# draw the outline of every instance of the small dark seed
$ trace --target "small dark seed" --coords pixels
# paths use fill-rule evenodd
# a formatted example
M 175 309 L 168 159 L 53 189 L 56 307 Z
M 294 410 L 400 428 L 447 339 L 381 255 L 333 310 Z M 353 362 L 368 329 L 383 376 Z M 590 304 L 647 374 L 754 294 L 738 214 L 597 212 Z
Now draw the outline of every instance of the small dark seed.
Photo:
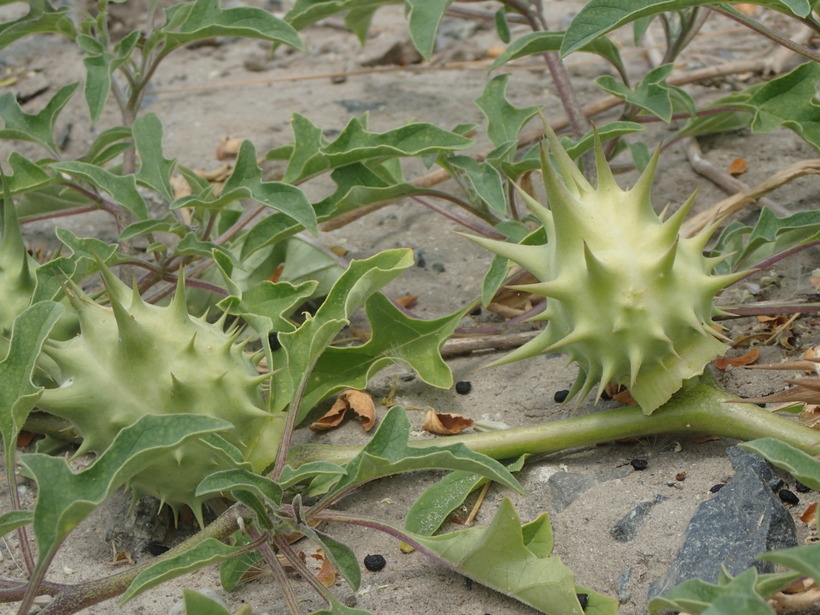
M 434 272 L 438 273 L 442 273 L 446 271 L 445 265 L 441 263 L 437 262 L 432 264 L 431 268 Z
M 569 390 L 563 389 L 565 390 L 559 390 L 555 392 L 554 397 L 554 401 L 557 403 L 563 403 L 567 398 L 569 394 Z
M 483 309 L 479 306 L 469 312 L 470 317 L 471 316 L 477 316 L 481 315 Z
M 724 484 L 715 484 L 708 490 L 712 493 L 716 493 L 726 485 Z
M 416 266 L 422 268 L 426 268 L 426 261 L 424 251 L 420 249 L 416 249 L 414 252 L 415 262 Z
M 677 473 L 675 477 L 676 481 L 682 482 L 686 479 L 687 473 L 684 471 Z
M 471 392 L 472 387 L 471 382 L 467 381 L 458 381 L 455 385 L 455 389 L 458 394 L 465 395 Z
M 170 547 L 156 541 L 148 542 L 146 549 L 151 555 L 158 556 L 163 554 L 170 550 Z
M 386 564 L 386 559 L 382 555 L 376 554 L 372 555 L 368 554 L 364 559 L 364 564 L 367 570 L 374 572 L 382 570 Z
M 646 470 L 649 464 L 647 460 L 641 459 L 634 459 L 630 461 L 630 465 L 632 466 L 635 471 L 641 471 Z
M 583 610 L 586 610 L 587 606 L 588 606 L 589 598 L 588 594 L 584 593 L 577 593 L 576 596 L 580 605 Z
M 795 486 L 795 490 L 800 493 L 807 493 L 811 491 L 811 488 L 799 481 L 796 481 Z
M 278 338 L 278 331 L 271 331 L 268 335 L 268 339 L 271 351 L 275 351 L 281 348 L 281 344 Z
M 791 491 L 787 489 L 783 489 L 779 491 L 778 495 L 781 501 L 787 504 L 794 505 L 799 504 L 800 500 L 798 496 Z

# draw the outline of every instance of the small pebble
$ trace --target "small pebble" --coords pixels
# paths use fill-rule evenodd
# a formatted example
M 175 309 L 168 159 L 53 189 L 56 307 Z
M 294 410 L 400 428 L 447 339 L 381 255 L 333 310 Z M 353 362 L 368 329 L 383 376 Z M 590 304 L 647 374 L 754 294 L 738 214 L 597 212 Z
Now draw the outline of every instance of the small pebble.
M 676 474 L 675 479 L 677 481 L 681 482 L 685 480 L 687 475 L 685 471 Z
M 798 496 L 791 491 L 787 489 L 781 489 L 778 494 L 779 498 L 783 503 L 791 505 L 795 505 L 799 504 L 800 500 Z
M 441 263 L 437 262 L 431 265 L 431 269 L 435 272 L 438 273 L 442 273 L 446 271 L 445 265 Z
M 712 493 L 716 493 L 726 485 L 724 484 L 715 484 L 708 490 Z
M 369 554 L 364 558 L 364 564 L 367 570 L 374 572 L 382 570 L 386 564 L 386 559 L 382 555 L 376 554 L 373 555 Z
M 467 381 L 458 381 L 455 385 L 455 389 L 457 393 L 461 395 L 465 395 L 471 392 L 472 387 L 471 382 Z
M 647 460 L 641 459 L 634 459 L 630 461 L 630 465 L 632 466 L 635 471 L 641 471 L 646 470 L 649 464 Z
M 420 249 L 414 250 L 415 263 L 417 267 L 422 268 L 426 268 L 426 261 L 424 251 Z
M 563 403 L 567 398 L 569 394 L 569 390 L 563 389 L 565 390 L 559 390 L 555 392 L 554 397 L 554 401 L 557 403 Z

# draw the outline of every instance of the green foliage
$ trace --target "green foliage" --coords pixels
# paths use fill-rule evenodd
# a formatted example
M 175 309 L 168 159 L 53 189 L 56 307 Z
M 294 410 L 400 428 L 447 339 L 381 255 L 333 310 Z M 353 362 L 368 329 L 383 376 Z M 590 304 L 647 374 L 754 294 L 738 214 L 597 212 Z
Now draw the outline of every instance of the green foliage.
M 300 574 L 305 572 L 285 541 L 297 532 L 321 548 L 352 588 L 362 581 L 356 555 L 332 536 L 333 523 L 354 523 L 407 540 L 436 561 L 547 613 L 581 615 L 577 592 L 589 594 L 588 614 L 616 613 L 615 601 L 574 585 L 572 574 L 552 552 L 552 531 L 545 515 L 524 526 L 506 499 L 489 527 L 431 537 L 446 517 L 474 489 L 490 480 L 520 491 L 509 470 L 521 468 L 526 451 L 508 468 L 460 443 L 411 444 L 409 419 L 399 407 L 389 410 L 367 445 L 346 461 L 286 465 L 293 429 L 323 399 L 345 388 L 364 388 L 375 373 L 393 362 L 408 365 L 430 386 L 451 387 L 453 377 L 439 350 L 463 317 L 463 311 L 424 321 L 402 311 L 380 291 L 414 263 L 410 250 L 389 250 L 349 264 L 308 236 L 320 233 L 320 224 L 368 206 L 408 196 L 451 201 L 479 221 L 470 228 L 505 241 L 485 279 L 481 297 L 488 303 L 505 281 L 508 257 L 517 256 L 537 274 L 546 267 L 530 256 L 575 236 L 572 224 L 555 233 L 533 228 L 533 219 L 546 217 L 525 195 L 533 215 L 520 217 L 513 182 L 527 183 L 544 162 L 537 148 L 519 152 L 523 130 L 542 106 L 515 107 L 508 73 L 490 78 L 476 103 L 487 123 L 447 128 L 421 121 L 375 133 L 364 116 L 352 118 L 332 141 L 310 116 L 292 114 L 293 141 L 261 155 L 286 166 L 280 179 L 265 177 L 254 142 L 246 140 L 224 185 L 210 184 L 165 151 L 164 118 L 140 109 L 150 82 L 164 58 L 191 43 L 217 37 L 240 37 L 303 50 L 300 30 L 336 13 L 363 43 L 375 11 L 393 0 L 297 0 L 283 20 L 260 8 L 223 6 L 218 0 L 195 0 L 171 5 L 148 26 L 114 39 L 108 29 L 108 0 L 98 1 L 93 14 L 32 0 L 25 16 L 0 25 L 0 50 L 24 37 L 48 32 L 69 38 L 83 56 L 84 83 L 63 85 L 36 114 L 25 111 L 12 92 L 0 96 L 0 140 L 36 143 L 46 157 L 37 159 L 11 151 L 4 180 L 2 240 L 0 244 L 0 420 L 12 509 L 0 516 L 0 534 L 18 531 L 31 573 L 19 611 L 28 612 L 57 550 L 73 529 L 119 487 L 155 494 L 174 507 L 189 503 L 202 524 L 200 505 L 221 496 L 235 503 L 217 521 L 175 551 L 117 577 L 62 587 L 45 613 L 63 615 L 118 594 L 123 602 L 172 578 L 220 561 L 226 587 L 236 585 L 251 563 L 278 567 L 271 543 Z M 494 17 L 499 38 L 510 45 L 491 68 L 525 57 L 582 51 L 607 59 L 619 76 L 599 78 L 598 85 L 624 100 L 622 117 L 591 132 L 577 126 L 558 164 L 579 191 L 587 185 L 572 161 L 592 149 L 598 137 L 613 157 L 628 147 L 637 166 L 650 168 L 633 193 L 644 195 L 653 167 L 642 126 L 651 115 L 667 122 L 677 113 L 692 116 L 679 137 L 749 126 L 760 133 L 784 126 L 819 148 L 815 62 L 727 97 L 703 112 L 683 89 L 669 85 L 671 66 L 697 27 L 698 9 L 706 0 L 591 0 L 562 33 L 536 29 L 515 39 L 507 23 L 519 12 L 530 25 L 544 23 L 538 4 L 504 2 Z M 662 327 L 650 345 L 614 358 L 594 339 L 585 348 L 580 392 L 607 378 L 629 382 L 650 412 L 715 352 L 720 344 L 700 331 L 712 315 L 711 297 L 727 278 L 707 276 L 714 264 L 727 274 L 817 241 L 817 219 L 810 211 L 779 220 L 765 209 L 755 226 L 729 225 L 706 261 L 700 254 L 703 238 L 688 243 L 674 238 L 683 213 L 663 222 L 663 264 L 683 257 L 706 265 L 690 278 L 708 279 L 699 309 L 685 321 L 698 336 L 692 353 L 679 326 Z M 816 549 L 765 555 L 797 573 L 726 578 L 716 586 L 694 583 L 664 602 L 699 612 L 757 612 L 770 595 L 796 574 L 817 577 Z M 434 469 L 454 471 L 409 509 L 405 531 L 331 508 L 363 484 L 397 473 Z M 63 252 L 40 264 L 28 255 L 18 219 L 68 215 L 92 209 L 109 212 L 117 223 L 119 245 L 57 229 Z M 16 438 L 34 407 L 66 419 L 97 459 L 77 472 L 65 459 L 39 453 L 16 456 Z M 638 38 L 653 17 L 663 21 L 667 42 L 664 64 L 629 83 L 619 49 L 605 35 L 623 24 L 635 23 Z M 62 112 L 81 91 L 91 125 L 116 104 L 123 125 L 106 128 L 73 160 L 60 151 L 54 131 Z M 450 0 L 408 0 L 404 3 L 411 41 L 429 59 Z M 775 441 L 761 440 L 748 445 L 811 485 L 817 460 Z M 436 165 L 454 176 L 459 193 L 415 184 L 405 162 Z M 372 326 L 369 342 L 339 348 L 332 344 L 359 308 Z M 38 486 L 34 510 L 22 510 L 13 486 L 17 461 Z M 685 367 L 645 372 L 666 337 Z M 186 612 L 227 615 L 227 609 L 199 593 L 184 592 Z M 807 0 L 760 0 L 785 15 L 813 21 Z M 328 606 L 318 614 L 363 615 L 317 586 Z M 470 151 L 475 130 L 496 148 L 483 158 Z M 316 203 L 301 188 L 309 182 L 333 184 Z M 641 243 L 658 219 L 638 216 L 633 223 Z M 615 192 L 599 141 L 595 152 L 606 189 Z M 547 280 L 538 289 L 559 304 L 568 294 Z M 594 240 L 574 260 L 595 269 Z M 30 524 L 39 549 L 36 558 L 27 552 L 24 531 Z M 321 304 L 312 315 L 295 316 L 307 299 Z M 575 105 L 566 84 L 558 92 L 567 110 Z M 187 180 L 191 194 L 176 194 L 176 175 Z M 554 201 L 561 189 L 554 177 L 547 190 Z M 643 381 L 660 381 L 659 392 Z

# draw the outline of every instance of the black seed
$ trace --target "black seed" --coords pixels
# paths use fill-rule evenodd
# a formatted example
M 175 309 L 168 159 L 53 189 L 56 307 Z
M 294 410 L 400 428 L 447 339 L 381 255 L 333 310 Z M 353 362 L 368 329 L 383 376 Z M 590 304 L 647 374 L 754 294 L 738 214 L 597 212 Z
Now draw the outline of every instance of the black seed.
M 383 556 L 378 554 L 372 555 L 368 554 L 364 559 L 364 564 L 367 570 L 374 572 L 382 570 L 386 564 L 386 560 Z
M 795 490 L 800 493 L 807 493 L 811 491 L 811 488 L 799 481 L 796 481 L 795 486 Z
M 555 392 L 554 397 L 554 401 L 557 403 L 563 403 L 567 398 L 569 394 L 569 390 L 563 389 L 565 390 L 559 390 Z
M 432 264 L 431 268 L 434 272 L 438 273 L 442 273 L 446 271 L 445 265 L 439 262 L 437 262 Z
M 589 597 L 588 594 L 584 593 L 577 593 L 576 596 L 580 605 L 583 610 L 586 610 L 589 601 Z
M 472 387 L 471 382 L 467 381 L 458 381 L 455 385 L 455 389 L 458 394 L 465 395 L 471 392 Z
M 414 250 L 415 263 L 417 267 L 424 268 L 426 267 L 426 261 L 424 251 L 419 249 Z
M 159 542 L 152 541 L 147 544 L 146 550 L 152 555 L 157 556 L 164 554 L 171 548 Z
M 271 351 L 275 351 L 281 348 L 281 344 L 278 338 L 278 331 L 271 331 L 268 335 L 268 339 Z
M 778 494 L 781 501 L 787 504 L 791 505 L 795 505 L 799 504 L 800 500 L 798 496 L 791 491 L 787 489 L 781 489 Z
M 712 493 L 716 493 L 726 485 L 724 484 L 715 484 L 708 490 Z
M 469 312 L 470 317 L 471 316 L 477 316 L 481 315 L 483 309 L 479 306 Z
M 635 471 L 642 471 L 646 469 L 649 465 L 647 460 L 641 459 L 634 459 L 629 462 Z

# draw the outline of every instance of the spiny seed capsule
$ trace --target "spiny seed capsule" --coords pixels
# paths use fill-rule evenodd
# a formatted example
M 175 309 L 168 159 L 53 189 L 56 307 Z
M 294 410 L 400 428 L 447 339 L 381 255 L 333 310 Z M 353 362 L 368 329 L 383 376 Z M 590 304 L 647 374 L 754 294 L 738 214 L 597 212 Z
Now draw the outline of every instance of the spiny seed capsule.
M 243 351 L 244 343 L 237 341 L 239 331 L 223 331 L 224 319 L 214 324 L 188 315 L 182 280 L 170 305 L 165 308 L 144 303 L 136 289 L 132 292 L 107 269 L 102 269 L 110 306 L 99 305 L 73 288 L 72 304 L 80 319 L 81 334 L 63 342 L 48 342 L 43 351 L 52 360 L 46 366 L 57 387 L 44 389 L 38 404 L 43 410 L 71 421 L 84 439 L 77 454 L 104 451 L 120 431 L 147 414 L 195 413 L 227 420 L 234 428 L 199 439 L 191 439 L 172 451 L 156 455 L 151 464 L 130 479 L 129 486 L 135 495 L 153 495 L 176 510 L 182 505 L 190 506 L 201 524 L 202 497 L 196 495 L 196 486 L 210 473 L 248 464 L 259 473 L 275 459 L 284 419 L 268 412 L 261 385 L 271 377 L 257 372 L 256 365 L 261 355 L 249 356 Z
M 650 189 L 658 158 L 657 152 L 631 191 L 623 191 L 615 181 L 596 133 L 595 148 L 598 184 L 592 187 L 561 145 L 554 132 L 547 130 L 550 153 L 542 146 L 541 163 L 549 209 L 519 188 L 521 197 L 546 230 L 547 242 L 541 245 L 521 245 L 475 237 L 470 239 L 529 270 L 540 282 L 512 288 L 548 297 L 547 308 L 536 319 L 548 321 L 542 333 L 494 365 L 559 351 L 579 365 L 579 374 L 568 396 L 585 396 L 595 388 L 599 399 L 610 381 L 626 386 L 645 414 L 650 414 L 680 388 L 684 380 L 700 374 L 706 364 L 726 349 L 710 325 L 718 311 L 712 303 L 716 293 L 743 274 L 718 276 L 711 273 L 721 258 L 705 258 L 702 251 L 711 233 L 711 228 L 692 238 L 680 237 L 679 229 L 694 199 L 690 198 L 677 212 L 665 219 L 654 212 L 650 199 Z

